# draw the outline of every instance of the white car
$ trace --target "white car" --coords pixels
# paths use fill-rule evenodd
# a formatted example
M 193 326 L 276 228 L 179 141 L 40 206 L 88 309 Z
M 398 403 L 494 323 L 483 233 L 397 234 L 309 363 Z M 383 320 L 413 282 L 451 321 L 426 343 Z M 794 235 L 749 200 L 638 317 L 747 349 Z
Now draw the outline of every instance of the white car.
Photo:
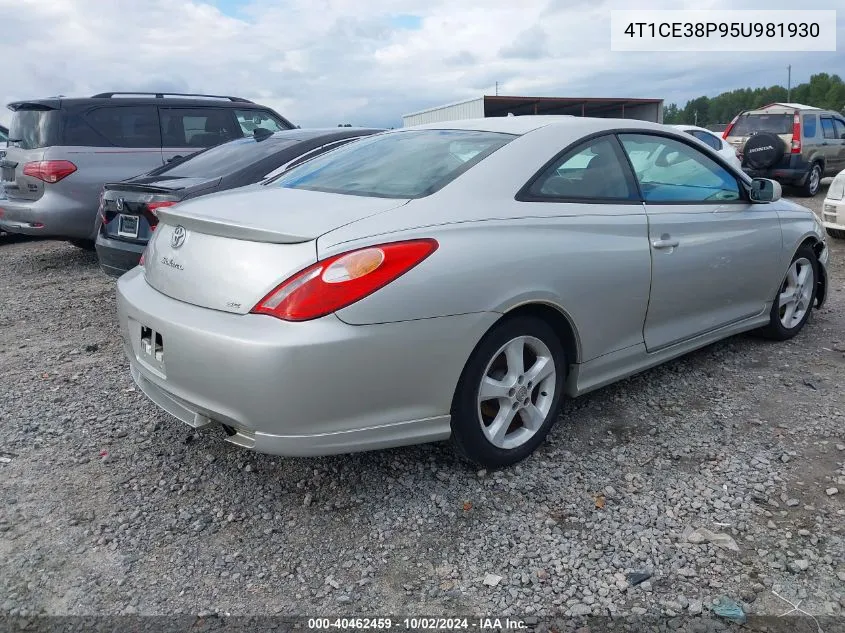
M 823 203 L 822 222 L 828 235 L 833 238 L 838 239 L 845 239 L 845 170 L 842 170 L 834 179 L 828 190 L 827 195 Z
M 683 131 L 693 136 L 708 145 L 720 154 L 730 164 L 741 170 L 741 160 L 736 149 L 716 134 L 704 128 L 693 125 L 671 125 L 670 127 Z

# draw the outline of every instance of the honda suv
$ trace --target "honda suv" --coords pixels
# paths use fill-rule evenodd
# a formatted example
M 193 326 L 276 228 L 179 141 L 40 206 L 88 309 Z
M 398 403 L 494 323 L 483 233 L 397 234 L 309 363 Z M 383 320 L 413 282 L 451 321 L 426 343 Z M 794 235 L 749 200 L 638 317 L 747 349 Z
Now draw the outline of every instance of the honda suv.
M 172 160 L 232 139 L 253 135 L 258 127 L 271 133 L 294 128 L 293 124 L 272 110 L 242 98 L 211 95 L 111 92 L 80 99 L 55 98 L 11 103 L 7 107 L 13 111 L 5 155 L 0 162 L 4 198 L 0 194 L 0 231 L 64 238 L 79 246 L 93 247 L 99 198 L 103 185 L 147 172 Z
M 845 118 L 842 114 L 800 104 L 775 103 L 756 110 L 744 112 L 735 117 L 723 134 L 723 138 L 740 152 L 744 171 L 751 176 L 774 179 L 783 184 L 799 187 L 802 195 L 813 196 L 819 191 L 821 178 L 829 176 L 834 176 L 845 167 Z

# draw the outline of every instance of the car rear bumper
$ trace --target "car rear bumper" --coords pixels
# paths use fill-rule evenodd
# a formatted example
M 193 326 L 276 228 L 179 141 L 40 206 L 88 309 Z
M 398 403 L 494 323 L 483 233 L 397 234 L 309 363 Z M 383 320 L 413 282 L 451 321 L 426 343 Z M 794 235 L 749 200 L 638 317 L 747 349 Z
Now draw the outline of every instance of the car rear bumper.
M 0 228 L 6 232 L 53 237 L 63 237 L 86 240 L 94 238 L 94 224 L 96 216 L 96 198 L 93 206 L 83 206 L 77 201 L 52 192 L 48 188 L 39 200 L 28 200 L 13 198 L 0 199 L 0 207 L 3 211 L 0 221 Z
M 809 173 L 809 165 L 802 168 L 775 168 L 760 170 L 756 169 L 744 168 L 745 173 L 753 178 L 765 178 L 775 180 L 783 184 L 799 186 L 804 184 Z
M 352 452 L 440 440 L 449 437 L 451 401 L 462 369 L 476 343 L 500 315 L 483 313 L 365 326 L 348 325 L 333 315 L 302 323 L 285 322 L 266 315 L 239 315 L 197 307 L 169 298 L 145 283 L 142 267 L 134 269 L 118 280 L 118 310 L 125 351 L 136 383 L 159 406 L 187 424 L 196 427 L 220 425 L 227 430 L 227 441 L 265 453 L 302 456 Z M 161 362 L 145 352 L 141 340 L 142 325 L 161 335 L 163 351 Z
M 845 231 L 845 199 L 837 200 L 826 198 L 823 203 L 821 220 L 825 228 L 836 229 Z
M 107 238 L 102 233 L 98 233 L 96 241 L 96 250 L 100 267 L 108 275 L 118 277 L 137 266 L 146 244 L 138 244 Z

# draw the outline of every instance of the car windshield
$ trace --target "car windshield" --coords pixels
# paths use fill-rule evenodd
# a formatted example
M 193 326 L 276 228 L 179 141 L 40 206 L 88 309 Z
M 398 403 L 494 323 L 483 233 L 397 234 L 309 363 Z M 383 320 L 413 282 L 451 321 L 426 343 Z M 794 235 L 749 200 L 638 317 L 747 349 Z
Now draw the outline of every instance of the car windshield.
M 228 142 L 199 152 L 176 164 L 171 167 L 160 170 L 158 174 L 176 178 L 192 178 L 196 177 L 217 178 L 239 171 L 292 146 L 300 141 L 289 139 L 284 139 L 272 137 L 259 141 L 252 137 L 249 137 Z
M 514 139 L 515 135 L 487 132 L 459 130 L 413 130 L 380 135 L 359 141 L 338 149 L 295 168 L 275 182 L 282 187 L 352 195 L 392 198 L 416 198 L 429 195 L 441 188 L 493 152 Z
M 731 136 L 747 136 L 753 133 L 766 132 L 777 134 L 788 134 L 792 133 L 793 123 L 793 114 L 750 114 L 743 116 L 739 119 L 730 133 Z

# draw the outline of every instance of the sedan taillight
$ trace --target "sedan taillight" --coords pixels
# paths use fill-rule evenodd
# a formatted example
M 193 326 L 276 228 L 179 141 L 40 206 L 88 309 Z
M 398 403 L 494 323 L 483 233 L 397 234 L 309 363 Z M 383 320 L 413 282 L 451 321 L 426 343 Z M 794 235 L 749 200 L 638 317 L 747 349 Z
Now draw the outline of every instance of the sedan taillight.
M 438 248 L 438 241 L 431 239 L 420 239 L 368 247 L 341 254 L 319 262 L 303 270 L 286 280 L 271 292 L 252 309 L 252 313 L 269 315 L 287 321 L 307 321 L 327 315 L 355 303 L 395 280 L 423 261 Z

